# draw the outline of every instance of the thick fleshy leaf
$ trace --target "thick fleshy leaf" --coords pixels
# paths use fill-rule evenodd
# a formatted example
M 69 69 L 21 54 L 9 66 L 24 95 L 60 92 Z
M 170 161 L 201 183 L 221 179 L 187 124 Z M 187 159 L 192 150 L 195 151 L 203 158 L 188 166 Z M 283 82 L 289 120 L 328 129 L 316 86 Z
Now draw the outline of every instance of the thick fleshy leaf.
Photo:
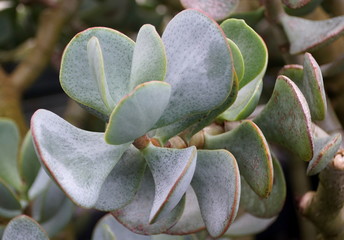
M 268 58 L 267 49 L 265 44 L 261 37 L 249 26 L 243 20 L 235 19 L 229 19 L 220 24 L 223 30 L 227 37 L 233 41 L 239 48 L 243 57 L 245 66 L 245 70 L 243 78 L 239 83 L 239 89 L 255 79 L 262 79 L 265 72 L 267 66 Z
M 309 106 L 311 114 L 313 120 L 324 120 L 327 110 L 327 106 L 325 93 L 323 79 L 322 74 L 320 68 L 318 64 L 311 54 L 306 53 L 304 57 L 304 72 L 302 84 L 302 87 L 299 87 L 304 94 Z
M 121 100 L 111 114 L 109 122 L 105 134 L 105 138 L 108 143 L 118 145 L 133 141 L 137 138 L 142 136 L 152 129 L 155 124 L 159 119 L 166 108 L 167 104 L 168 104 L 171 92 L 171 86 L 165 82 L 157 81 L 144 82 L 138 86 L 128 95 Z
M 32 219 L 24 215 L 21 215 L 11 220 L 9 224 L 7 226 L 5 230 L 3 235 L 2 240 L 12 240 L 16 239 L 35 240 L 49 240 L 48 236 L 47 235 L 44 231 L 39 225 L 39 224 Z
M 41 195 L 35 200 L 32 211 L 36 216 L 35 220 L 39 221 L 43 227 L 50 237 L 54 236 L 64 228 L 70 221 L 72 217 L 74 205 L 57 186 L 55 183 L 51 182 L 49 187 L 47 191 Z
M 286 14 L 282 14 L 281 21 L 290 43 L 290 50 L 289 50 L 291 54 L 296 54 L 307 51 L 310 51 L 329 43 L 340 37 L 340 36 L 344 34 L 344 16 L 335 17 L 325 20 L 317 21 L 309 20 L 297 17 L 293 17 Z
M 192 179 L 196 167 L 197 151 L 196 147 L 193 146 L 188 148 L 183 149 L 161 148 L 151 144 L 143 150 L 143 154 L 152 173 L 155 185 L 155 194 L 154 201 L 149 220 L 152 224 L 158 219 L 167 215 L 174 209 L 184 195 Z
M 207 112 L 223 104 L 228 97 L 232 88 L 233 76 L 233 64 L 230 51 L 227 40 L 218 24 L 197 10 L 184 10 L 173 18 L 166 27 L 162 37 L 165 47 L 167 59 L 167 71 L 165 81 L 173 86 L 170 101 L 164 113 L 156 126 L 161 127 L 172 123 L 194 114 L 203 113 Z
M 108 87 L 104 66 L 104 62 L 102 50 L 99 41 L 97 37 L 93 36 L 94 37 L 91 37 L 87 44 L 87 50 L 88 60 L 91 77 L 97 82 L 97 86 L 101 97 L 103 102 L 108 110 L 109 111 L 113 111 L 111 110 L 115 107 L 115 103 L 112 98 Z
M 304 66 L 298 65 L 287 65 L 282 68 L 279 74 L 284 75 L 291 79 L 299 88 L 305 97 L 307 101 L 310 110 L 311 116 L 313 120 L 320 120 L 324 119 L 327 109 L 326 96 L 325 96 L 323 80 L 320 68 L 313 57 L 309 53 L 305 53 Z
M 231 50 L 232 52 L 233 59 L 235 71 L 239 82 L 241 81 L 244 75 L 245 68 L 244 61 L 243 57 L 238 46 L 230 39 L 227 39 Z
M 108 117 L 112 110 L 108 108 L 104 102 L 103 96 L 110 97 L 116 105 L 129 91 L 129 83 L 134 45 L 133 41 L 121 33 L 109 28 L 98 27 L 88 29 L 78 34 L 70 41 L 63 54 L 60 73 L 60 79 L 61 85 L 65 92 L 73 99 L 79 103 L 97 112 L 101 115 Z M 94 48 L 98 60 L 94 59 L 93 64 L 89 60 L 89 56 L 87 46 L 89 41 L 92 37 L 96 37 L 99 43 L 98 47 Z M 98 84 L 100 79 L 98 79 L 102 74 L 106 79 L 107 86 L 101 84 L 102 88 L 100 90 Z M 101 51 L 102 61 L 99 60 L 99 51 Z M 98 68 L 103 64 L 104 71 Z M 99 75 L 94 73 L 99 71 Z M 110 96 L 105 93 L 108 92 Z
M 52 181 L 47 173 L 43 167 L 41 167 L 34 182 L 33 183 L 28 192 L 29 199 L 32 200 L 34 199 L 43 192 L 49 187 L 51 181 Z
M 176 225 L 169 229 L 166 233 L 172 235 L 184 235 L 193 233 L 198 232 L 205 229 L 205 225 L 201 214 L 200 209 L 197 198 L 194 191 L 190 185 L 186 193 L 186 201 L 184 211 L 181 217 L 177 223 Z
M 90 132 L 79 129 L 71 125 L 67 122 L 53 113 L 46 110 L 38 110 L 31 119 L 31 128 L 35 146 L 41 160 L 50 174 L 58 184 L 76 204 L 86 208 L 94 207 L 97 202 L 102 185 L 124 152 L 129 146 L 129 144 L 115 146 L 106 144 L 104 140 L 104 134 L 100 133 Z
M 241 120 L 246 118 L 253 112 L 257 105 L 263 88 L 263 83 L 262 79 L 255 79 L 249 83 L 239 90 L 238 95 L 235 101 L 232 106 L 231 106 L 217 118 L 229 121 L 234 121 Z
M 108 234 L 109 230 L 115 237 L 114 239 L 119 240 L 150 240 L 151 238 L 150 236 L 146 236 L 137 234 L 130 231 L 119 223 L 116 220 L 111 214 L 107 214 L 99 220 L 93 232 L 92 236 L 92 240 L 108 240 L 108 238 L 104 237 Z
M 277 159 L 273 159 L 274 176 L 273 187 L 272 191 L 269 197 L 265 199 L 260 198 L 250 187 L 242 177 L 241 180 L 241 194 L 240 205 L 249 213 L 257 217 L 266 218 L 270 218 L 276 216 L 281 210 L 283 208 L 286 196 L 286 185 L 284 176 L 283 171 Z
M 159 35 L 155 29 L 152 25 L 147 24 L 142 26 L 138 33 L 134 50 L 132 64 L 130 79 L 130 90 L 134 89 L 138 85 L 148 81 L 163 81 L 165 76 L 166 70 L 166 57 L 163 43 Z
M 225 149 L 231 152 L 236 158 L 240 171 L 240 173 L 251 187 L 260 197 L 265 198 L 271 193 L 273 181 L 273 171 L 272 160 L 268 144 L 261 130 L 251 121 L 245 121 L 236 128 L 228 132 L 218 135 L 205 135 L 205 143 L 204 148 L 209 149 Z
M 301 16 L 301 17 L 311 13 L 321 4 L 322 4 L 323 0 L 291 0 L 294 1 L 301 1 L 306 2 L 304 1 L 309 1 L 308 3 L 303 6 L 297 8 L 293 8 L 286 6 L 284 9 L 287 14 L 293 16 Z M 284 0 L 287 1 L 291 1 L 289 0 Z
M 324 169 L 333 158 L 337 152 L 342 142 L 342 138 L 341 134 L 336 134 L 331 136 L 322 138 L 315 138 L 314 143 L 314 156 L 312 160 L 310 162 L 307 169 L 307 175 L 314 175 L 318 173 Z
M 134 197 L 138 189 L 144 173 L 146 167 L 146 163 L 139 150 L 137 150 L 132 144 L 129 149 L 125 151 L 121 158 L 107 177 L 105 181 L 100 190 L 98 199 L 95 205 L 96 209 L 104 211 L 108 211 L 120 208 L 129 203 Z
M 233 12 L 234 12 L 239 3 L 239 0 L 181 0 L 181 2 L 184 8 L 191 8 L 198 9 L 205 12 L 206 13 L 212 18 L 217 21 L 218 21 L 222 20 L 226 18 Z
M 171 211 L 169 215 L 164 217 L 158 221 L 150 225 L 150 213 L 153 205 L 154 199 L 155 189 L 154 180 L 151 172 L 147 169 L 137 194 L 133 200 L 126 206 L 120 209 L 113 212 L 112 211 L 112 215 L 122 224 L 133 232 L 140 234 L 147 235 L 152 235 L 161 233 L 172 227 L 178 220 L 182 214 L 184 208 L 185 202 L 185 198 L 183 198 L 175 208 Z
M 196 170 L 191 184 L 197 196 L 203 220 L 210 235 L 215 238 L 219 237 L 225 233 L 230 225 L 234 220 L 238 210 L 240 195 L 240 179 L 239 170 L 235 159 L 232 154 L 225 150 L 198 150 L 198 156 Z
M 255 235 L 267 229 L 277 218 L 278 217 L 266 218 L 258 218 L 250 214 L 246 213 L 245 212 L 242 216 L 238 217 L 227 231 L 224 236 L 233 237 L 239 237 L 246 236 Z
M 309 3 L 312 0 L 282 0 L 283 3 L 290 8 L 299 8 Z
M 39 171 L 41 166 L 35 150 L 34 147 L 31 132 L 29 130 L 25 137 L 21 146 L 19 160 L 19 166 L 20 174 L 25 183 L 27 188 L 29 189 L 35 180 Z
M 260 20 L 264 18 L 264 15 L 265 9 L 263 6 L 252 11 L 246 12 L 236 12 L 230 15 L 231 18 L 242 19 L 250 26 L 253 28 L 260 22 Z
M 156 131 L 156 135 L 154 137 L 160 141 L 164 145 L 168 139 L 172 137 L 177 135 L 186 129 L 188 129 L 184 133 L 183 138 L 188 142 L 192 136 L 202 129 L 208 125 L 220 114 L 230 106 L 232 105 L 235 100 L 237 96 L 238 88 L 238 81 L 236 77 L 234 79 L 231 93 L 224 103 L 220 106 L 206 114 L 202 114 L 194 115 L 185 119 L 176 122 L 167 126 L 160 128 Z
M 19 201 L 19 200 L 11 189 L 9 185 L 2 180 L 0 178 L 0 216 L 6 218 L 11 218 L 20 214 L 21 212 L 21 205 Z
M 8 185 L 20 190 L 22 185 L 18 170 L 17 159 L 19 140 L 19 132 L 17 127 L 13 121 L 5 118 L 0 118 L 0 150 L 1 154 L 0 159 L 0 178 L 8 184 Z
M 254 120 L 254 121 L 259 127 L 268 141 L 271 141 L 281 145 L 288 149 L 301 159 L 307 161 L 311 160 L 313 156 L 313 140 L 311 132 L 311 118 L 309 109 L 306 100 L 297 86 L 288 78 L 284 76 L 279 76 L 276 81 L 274 90 L 270 99 L 262 111 Z

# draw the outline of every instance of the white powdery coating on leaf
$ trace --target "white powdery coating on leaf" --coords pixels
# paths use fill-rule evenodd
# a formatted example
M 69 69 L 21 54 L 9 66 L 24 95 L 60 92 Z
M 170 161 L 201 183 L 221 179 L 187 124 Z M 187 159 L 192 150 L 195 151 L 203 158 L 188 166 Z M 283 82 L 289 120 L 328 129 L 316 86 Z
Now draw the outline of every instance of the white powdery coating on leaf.
M 22 215 L 13 219 L 8 225 L 5 230 L 2 239 L 3 240 L 25 239 L 26 240 L 48 240 L 47 236 L 36 222 L 32 219 L 26 216 Z
M 195 170 L 197 153 L 195 146 L 183 149 L 158 148 L 151 145 L 149 149 L 147 149 L 144 155 L 150 169 L 154 178 L 155 186 L 155 196 L 153 206 L 151 211 L 150 220 L 152 220 L 161 215 L 163 216 L 171 211 L 179 202 L 182 197 L 185 193 L 192 179 L 193 174 Z
M 75 127 L 56 115 L 46 110 L 38 110 L 33 117 L 32 122 L 32 130 L 36 147 L 40 157 L 43 162 L 56 181 L 75 203 L 86 208 L 93 207 L 98 198 L 101 187 L 106 178 L 129 145 L 130 144 L 115 146 L 106 144 L 104 140 L 104 134 L 85 131 Z
M 210 19 L 201 13 L 195 10 L 185 10 L 172 19 L 167 26 L 162 38 L 165 45 L 167 60 L 167 71 L 165 81 L 171 84 L 172 90 L 170 101 L 158 125 L 162 126 L 176 121 L 186 116 L 209 111 L 222 104 L 228 96 L 232 86 L 232 63 L 230 50 L 227 41 L 218 25 Z
M 128 93 L 131 66 L 134 47 L 134 42 L 130 39 L 117 31 L 107 28 L 92 28 L 80 33 L 73 38 L 66 48 L 62 59 L 60 75 L 61 86 L 70 97 L 82 104 L 97 110 L 103 114 L 109 115 L 109 111 L 103 102 L 99 92 L 96 79 L 94 79 L 88 62 L 87 47 L 88 41 L 94 36 L 98 38 L 103 56 L 105 74 L 110 94 L 116 104 L 124 95 Z

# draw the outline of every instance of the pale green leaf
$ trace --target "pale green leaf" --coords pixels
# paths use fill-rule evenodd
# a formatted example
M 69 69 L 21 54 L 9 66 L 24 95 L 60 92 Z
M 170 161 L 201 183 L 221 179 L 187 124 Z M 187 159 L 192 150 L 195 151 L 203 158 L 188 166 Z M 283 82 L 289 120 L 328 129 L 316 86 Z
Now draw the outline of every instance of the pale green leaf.
M 133 41 L 121 33 L 112 29 L 100 27 L 95 28 L 90 28 L 76 35 L 67 46 L 62 57 L 60 76 L 61 85 L 65 92 L 74 100 L 88 108 L 100 115 L 106 120 L 112 111 L 105 105 L 98 87 L 98 83 L 89 66 L 87 45 L 92 36 L 98 39 L 100 48 L 102 53 L 104 68 L 104 76 L 106 76 L 108 91 L 116 105 L 129 91 L 129 83 L 134 45 Z
M 227 40 L 219 26 L 212 20 L 199 11 L 193 10 L 185 10 L 178 14 L 170 21 L 165 30 L 162 37 L 165 47 L 167 59 L 167 71 L 165 81 L 172 85 L 172 91 L 170 101 L 162 117 L 158 122 L 157 127 L 161 127 L 172 123 L 194 114 L 205 113 L 223 104 L 228 97 L 232 88 L 234 69 L 229 46 Z
M 181 2 L 184 8 L 191 8 L 198 9 L 205 12 L 206 13 L 212 18 L 217 21 L 223 20 L 224 19 L 228 17 L 231 13 L 235 11 L 235 10 L 239 4 L 239 0 L 181 0 Z
M 58 184 L 75 203 L 86 208 L 93 208 L 97 202 L 101 188 L 104 182 L 129 145 L 129 144 L 116 146 L 106 144 L 104 140 L 104 134 L 100 133 L 90 132 L 79 129 L 71 125 L 61 118 L 51 112 L 44 110 L 38 110 L 31 119 L 31 127 L 34 143 L 39 154 L 40 159 L 44 164 L 47 170 Z
M 185 149 L 177 149 L 156 147 L 151 144 L 143 150 L 143 154 L 152 173 L 155 185 L 155 194 L 154 201 L 149 220 L 151 224 L 158 220 L 158 219 L 167 215 L 174 209 L 184 195 L 192 179 L 196 166 L 197 152 L 196 147 L 193 146 Z
M 263 88 L 263 80 L 261 79 L 255 79 L 250 82 L 239 90 L 238 95 L 235 101 L 232 106 L 231 106 L 217 118 L 228 121 L 234 121 L 241 120 L 246 118 L 253 112 L 257 105 Z
M 130 79 L 130 90 L 134 89 L 138 85 L 148 81 L 163 81 L 165 76 L 166 70 L 166 57 L 163 43 L 159 35 L 155 29 L 152 25 L 147 24 L 142 26 L 138 33 L 134 50 L 132 64 Z
M 238 82 L 240 82 L 242 79 L 244 75 L 245 69 L 244 60 L 239 48 L 231 39 L 227 39 L 232 53 L 233 58 L 234 66 L 235 71 L 238 78 Z
M 283 171 L 278 160 L 273 158 L 274 178 L 272 191 L 269 197 L 265 199 L 260 198 L 250 187 L 242 177 L 241 182 L 241 194 L 240 205 L 249 213 L 257 217 L 266 218 L 271 218 L 277 215 L 283 208 L 286 196 L 286 185 L 284 176 Z
M 147 169 L 139 189 L 136 196 L 129 204 L 122 208 L 112 212 L 113 216 L 123 225 L 130 230 L 138 234 L 148 235 L 152 235 L 161 233 L 172 227 L 178 220 L 182 214 L 184 208 L 185 202 L 185 198 L 183 198 L 175 208 L 169 214 L 158 221 L 150 225 L 150 213 L 154 202 L 155 186 L 153 177 L 149 169 Z
M 238 237 L 255 235 L 266 230 L 277 218 L 277 216 L 270 218 L 259 218 L 245 212 L 242 216 L 238 217 L 227 231 L 224 236 L 233 237 Z
M 282 14 L 281 21 L 290 43 L 290 48 L 289 52 L 292 54 L 296 54 L 308 51 L 314 50 L 326 44 L 330 43 L 344 34 L 344 16 L 340 16 L 332 18 L 325 20 L 315 21 L 297 17 L 293 17 L 286 14 Z
M 19 174 L 18 169 L 17 157 L 19 144 L 19 132 L 17 127 L 13 121 L 9 119 L 4 118 L 0 118 L 0 153 L 1 151 L 0 160 L 0 178 L 8 184 L 18 190 L 21 190 L 22 184 Z
M 223 235 L 234 220 L 238 210 L 240 195 L 240 179 L 239 170 L 235 159 L 232 154 L 225 150 L 198 150 L 197 157 L 197 164 L 194 176 L 191 183 L 192 186 L 195 191 L 199 204 L 202 216 L 208 232 L 212 237 L 217 238 Z
M 89 71 L 91 75 L 92 78 L 97 82 L 97 86 L 101 97 L 103 102 L 108 110 L 110 113 L 115 106 L 115 103 L 110 94 L 106 77 L 104 66 L 104 62 L 102 50 L 99 41 L 97 37 L 93 36 L 92 36 L 88 42 L 87 45 L 87 51 L 89 67 Z
M 20 149 L 19 162 L 19 166 L 20 174 L 27 188 L 29 189 L 34 182 L 38 174 L 39 170 L 41 166 L 35 150 L 34 147 L 31 132 L 29 130 L 24 139 Z
M 5 230 L 3 235 L 2 240 L 12 240 L 16 239 L 35 240 L 47 240 L 49 239 L 47 235 L 43 229 L 39 226 L 39 224 L 29 217 L 24 215 L 21 215 L 11 220 L 9 224 L 7 226 Z
M 0 216 L 6 218 L 11 218 L 21 214 L 21 205 L 18 198 L 7 183 L 0 179 Z
M 236 128 L 228 132 L 218 135 L 205 135 L 205 143 L 204 148 L 211 149 L 225 149 L 231 152 L 236 158 L 240 171 L 240 173 L 251 187 L 260 197 L 265 198 L 271 193 L 273 181 L 273 171 L 272 160 L 268 144 L 261 130 L 251 121 L 245 121 Z
M 109 122 L 105 134 L 106 143 L 118 145 L 133 141 L 137 138 L 142 136 L 152 129 L 162 115 L 168 104 L 171 92 L 171 86 L 165 82 L 157 81 L 144 82 L 138 86 L 128 95 L 121 100 L 111 114 Z
M 267 49 L 265 44 L 261 37 L 249 26 L 243 20 L 235 19 L 229 19 L 220 24 L 223 30 L 227 37 L 233 41 L 239 48 L 244 60 L 245 70 L 243 78 L 239 83 L 239 89 L 255 79 L 262 79 L 265 73 L 267 65 L 268 59 Z
M 313 156 L 313 140 L 311 132 L 311 118 L 309 109 L 306 100 L 297 86 L 288 78 L 284 76 L 279 76 L 277 79 L 274 90 L 270 99 L 262 111 L 254 120 L 254 121 L 259 127 L 268 141 L 274 142 L 287 148 L 288 149 L 301 159 L 307 161 L 311 160 Z
M 190 185 L 186 193 L 186 198 L 185 207 L 182 215 L 176 225 L 166 231 L 167 234 L 174 235 L 184 235 L 193 233 L 198 232 L 205 229 L 205 225 L 201 214 L 200 209 L 197 198 L 194 191 Z

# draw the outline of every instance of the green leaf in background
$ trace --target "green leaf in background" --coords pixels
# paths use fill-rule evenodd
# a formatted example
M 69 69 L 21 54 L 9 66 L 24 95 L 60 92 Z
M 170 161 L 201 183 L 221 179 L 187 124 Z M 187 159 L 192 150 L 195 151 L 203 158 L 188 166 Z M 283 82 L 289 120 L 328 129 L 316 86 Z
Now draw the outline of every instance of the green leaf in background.
M 148 168 L 147 169 L 136 196 L 129 204 L 122 208 L 112 212 L 112 215 L 123 225 L 133 232 L 140 234 L 147 235 L 151 235 L 158 234 L 167 230 L 173 226 L 178 220 L 181 216 L 184 208 L 185 202 L 185 198 L 183 198 L 175 208 L 171 211 L 169 215 L 164 217 L 160 219 L 156 222 L 150 225 L 150 215 L 154 200 L 155 188 L 154 180 L 152 175 Z
M 244 60 L 245 68 L 243 79 L 239 83 L 239 89 L 255 79 L 261 79 L 265 73 L 267 65 L 268 59 L 267 49 L 265 44 L 261 37 L 249 26 L 243 20 L 235 19 L 229 19 L 220 24 L 223 30 L 227 37 L 233 41 L 239 48 Z
M 229 121 L 236 121 L 241 120 L 246 118 L 253 112 L 257 105 L 263 88 L 263 80 L 261 79 L 255 79 L 243 87 L 239 90 L 238 95 L 235 101 L 232 106 L 231 106 L 224 112 L 219 116 L 218 115 L 218 119 Z
M 7 226 L 4 232 L 2 239 L 3 240 L 25 239 L 26 240 L 49 240 L 48 236 L 47 235 L 43 229 L 39 226 L 39 224 L 29 217 L 24 215 L 21 215 L 11 220 Z
M 165 81 L 173 86 L 170 101 L 162 117 L 157 123 L 157 127 L 162 127 L 195 114 L 205 113 L 222 105 L 228 97 L 232 88 L 234 73 L 231 55 L 227 40 L 219 26 L 212 20 L 199 11 L 193 10 L 185 10 L 178 14 L 170 21 L 165 30 L 162 37 L 165 47 L 167 59 L 167 71 Z
M 21 212 L 21 205 L 18 198 L 7 183 L 0 179 L 0 216 L 6 218 L 11 218 L 17 216 L 22 213 Z
M 261 130 L 251 121 L 247 120 L 234 129 L 228 132 L 214 136 L 206 134 L 205 137 L 205 143 L 204 148 L 209 149 L 225 149 L 231 152 L 235 156 L 240 170 L 240 174 L 244 177 L 246 181 L 250 186 L 260 197 L 265 198 L 271 193 L 273 181 L 273 171 L 272 160 L 268 144 Z
M 313 158 L 309 163 L 307 170 L 307 175 L 309 176 L 317 174 L 324 169 L 333 158 L 339 149 L 342 142 L 342 138 L 341 134 L 338 133 L 331 136 L 320 138 L 315 138 L 314 141 L 314 151 L 315 153 Z
M 304 64 L 303 66 L 304 72 L 302 84 L 302 87 L 299 87 L 303 93 L 308 103 L 310 109 L 311 115 L 313 120 L 324 120 L 327 110 L 327 106 L 325 93 L 323 79 L 322 75 L 321 70 L 318 64 L 311 54 L 306 53 L 304 57 Z
M 98 38 L 94 36 L 92 36 L 88 42 L 87 45 L 87 51 L 89 67 L 89 71 L 91 75 L 91 76 L 97 83 L 98 90 L 102 99 L 102 100 L 109 112 L 111 112 L 114 107 L 115 107 L 115 103 L 110 94 L 107 81 L 105 72 L 103 55 L 101 47 Z
M 33 183 L 28 191 L 28 196 L 30 200 L 32 200 L 34 199 L 43 192 L 49 187 L 51 181 L 50 177 L 47 173 L 43 167 L 42 166 L 39 170 L 37 175 Z
M 302 7 L 312 1 L 310 0 L 282 0 L 283 3 L 290 8 L 298 8 Z
M 296 85 L 288 78 L 282 75 L 277 78 L 274 90 L 270 99 L 262 111 L 254 120 L 254 121 L 262 131 L 267 140 L 278 144 L 288 149 L 301 159 L 305 161 L 310 161 L 313 156 L 313 140 L 311 132 L 311 118 L 309 109 L 306 100 Z
M 287 6 L 287 4 L 285 8 L 284 7 L 285 12 L 289 15 L 296 16 L 304 16 L 313 12 L 323 1 L 324 0 L 300 0 L 303 1 L 309 1 L 307 4 L 301 7 L 297 8 L 292 8 Z M 288 1 L 290 0 L 285 0 Z
M 225 150 L 197 150 L 197 166 L 191 184 L 196 194 L 199 204 L 203 220 L 210 235 L 215 238 L 219 237 L 225 233 L 230 225 L 234 220 L 239 206 L 240 192 L 240 176 L 238 167 L 235 159 L 232 154 Z
M 230 15 L 230 18 L 243 19 L 249 26 L 253 28 L 259 23 L 262 18 L 263 20 L 265 10 L 263 6 L 252 11 L 246 12 L 236 12 Z
M 67 122 L 53 113 L 46 110 L 37 110 L 31 120 L 31 127 L 34 143 L 39 154 L 40 159 L 56 182 L 76 204 L 88 208 L 94 207 L 97 201 L 103 183 L 130 144 L 121 145 L 117 146 L 106 144 L 104 140 L 104 134 L 100 133 L 90 132 L 79 129 L 71 125 Z
M 1 154 L 0 159 L 0 178 L 4 181 L 10 186 L 14 187 L 16 190 L 20 190 L 22 186 L 22 183 L 19 175 L 17 159 L 19 143 L 19 135 L 18 128 L 12 120 L 4 118 L 0 118 L 0 150 Z
M 158 219 L 167 215 L 174 209 L 184 195 L 192 179 L 196 167 L 197 151 L 196 147 L 193 146 L 188 148 L 183 149 L 161 148 L 151 144 L 143 150 L 143 154 L 152 173 L 155 185 L 155 194 L 154 201 L 149 220 L 152 223 L 156 222 Z
M 302 65 L 294 64 L 289 64 L 291 65 L 286 65 L 279 71 L 278 75 L 283 75 L 289 78 L 290 79 L 300 88 L 301 84 L 303 80 L 303 73 L 304 75 L 303 67 Z
M 239 0 L 181 0 L 181 2 L 184 8 L 191 8 L 198 9 L 205 12 L 206 13 L 212 18 L 217 21 L 223 20 L 224 19 L 228 17 L 231 13 L 235 11 L 235 10 L 239 4 Z
M 132 65 L 130 79 L 130 91 L 134 89 L 138 85 L 148 81 L 163 81 L 165 76 L 166 70 L 166 57 L 165 53 L 164 46 L 160 37 L 156 31 L 154 26 L 147 24 L 142 26 L 138 33 L 134 50 L 133 55 Z
M 279 162 L 277 159 L 273 158 L 274 179 L 272 191 L 269 197 L 265 199 L 260 198 L 251 188 L 242 177 L 241 182 L 241 194 L 240 205 L 249 213 L 257 217 L 264 218 L 271 218 L 277 215 L 283 208 L 286 196 L 286 185 L 284 176 L 283 171 Z
M 35 150 L 34 148 L 33 141 L 31 133 L 29 130 L 24 139 L 20 149 L 19 162 L 19 169 L 21 177 L 23 180 L 25 184 L 27 189 L 29 189 L 35 180 L 41 166 Z
M 290 43 L 290 48 L 289 52 L 292 54 L 298 54 L 307 51 L 311 51 L 324 45 L 330 43 L 344 34 L 344 16 L 340 16 L 325 20 L 315 21 L 301 18 L 297 17 L 293 17 L 286 14 L 282 14 L 281 21 Z
M 134 42 L 123 34 L 112 29 L 100 27 L 88 29 L 78 34 L 70 41 L 63 54 L 60 73 L 60 83 L 67 95 L 79 103 L 106 117 L 110 115 L 111 111 L 104 102 L 98 87 L 98 81 L 95 77 L 90 68 L 89 63 L 87 47 L 89 41 L 92 37 L 96 37 L 99 42 L 99 48 L 101 49 L 104 67 L 104 76 L 106 76 L 108 92 L 116 105 L 129 91 L 129 83 L 134 46 Z
M 119 223 L 116 220 L 111 214 L 107 214 L 99 220 L 95 228 L 94 229 L 92 236 L 92 240 L 107 240 L 109 239 L 104 237 L 108 231 L 111 231 L 115 237 L 114 239 L 119 240 L 150 240 L 151 238 L 150 236 L 146 236 L 137 234 L 130 231 Z
M 185 207 L 182 215 L 178 222 L 171 228 L 166 231 L 167 234 L 174 235 L 184 235 L 193 233 L 198 232 L 205 229 L 205 225 L 201 214 L 200 209 L 196 195 L 194 191 L 190 185 L 186 193 L 186 198 Z
M 224 236 L 233 237 L 238 237 L 255 235 L 266 230 L 277 218 L 277 216 L 270 218 L 259 218 L 247 213 L 245 213 L 241 216 L 236 218 L 234 222 L 227 231 Z
M 159 81 L 152 81 L 143 83 L 138 86 L 128 95 L 123 98 L 118 104 L 112 113 L 105 133 L 106 143 L 119 145 L 133 141 L 137 138 L 142 136 L 152 129 L 155 124 L 162 115 L 168 104 L 171 92 L 171 86 L 167 83 Z

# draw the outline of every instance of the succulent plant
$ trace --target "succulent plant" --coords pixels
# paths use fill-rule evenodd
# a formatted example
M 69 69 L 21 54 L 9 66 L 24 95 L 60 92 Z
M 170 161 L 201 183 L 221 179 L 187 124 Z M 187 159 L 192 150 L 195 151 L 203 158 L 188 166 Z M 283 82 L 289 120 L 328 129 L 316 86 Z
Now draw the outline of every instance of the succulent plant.
M 282 208 L 286 197 L 286 183 L 281 165 L 271 144 L 287 149 L 298 160 L 308 162 L 307 175 L 314 175 L 324 170 L 339 150 L 342 139 L 340 134 L 329 135 L 313 122 L 325 119 L 328 109 L 321 68 L 310 53 L 303 54 L 303 65 L 289 64 L 280 69 L 272 94 L 267 102 L 259 106 L 268 59 L 267 47 L 262 39 L 243 19 L 230 18 L 219 24 L 212 19 L 223 20 L 234 11 L 239 1 L 182 1 L 183 6 L 197 8 L 182 11 L 169 22 L 161 37 L 152 25 L 146 24 L 139 31 L 135 42 L 118 31 L 103 27 L 90 28 L 76 35 L 70 42 L 63 53 L 60 74 L 60 83 L 67 95 L 88 111 L 104 121 L 106 128 L 104 132 L 91 132 L 76 127 L 52 112 L 41 109 L 35 112 L 31 120 L 31 131 L 26 138 L 21 151 L 18 171 L 15 160 L 18 149 L 4 145 L 5 161 L 0 162 L 0 190 L 6 197 L 0 200 L 0 215 L 7 219 L 23 213 L 28 203 L 32 204 L 32 219 L 26 216 L 19 216 L 10 221 L 3 233 L 3 239 L 11 239 L 17 231 L 33 239 L 47 239 L 70 220 L 72 204 L 59 190 L 63 191 L 73 203 L 82 208 L 95 209 L 106 213 L 94 229 L 92 240 L 111 239 L 161 240 L 176 239 L 225 239 L 255 234 L 265 229 L 274 222 Z M 297 54 L 312 50 L 339 37 L 344 32 L 343 17 L 316 22 L 289 15 L 282 8 L 273 17 L 270 10 L 281 6 L 265 3 L 266 10 L 260 9 L 241 17 L 253 22 L 262 17 L 264 11 L 283 28 L 290 43 L 290 54 Z M 44 177 L 44 171 L 53 180 L 31 197 L 30 192 L 39 170 Z M 18 133 L 1 134 L 1 141 L 12 146 L 18 144 Z M 291 9 L 309 7 L 309 1 L 284 0 L 284 4 Z M 12 123 L 4 119 L 2 128 L 13 132 L 17 131 Z M 33 147 L 44 169 L 40 170 Z M 27 165 L 34 165 L 34 170 L 28 171 Z M 311 34 L 303 29 L 313 29 Z M 52 203 L 51 198 L 59 200 Z

